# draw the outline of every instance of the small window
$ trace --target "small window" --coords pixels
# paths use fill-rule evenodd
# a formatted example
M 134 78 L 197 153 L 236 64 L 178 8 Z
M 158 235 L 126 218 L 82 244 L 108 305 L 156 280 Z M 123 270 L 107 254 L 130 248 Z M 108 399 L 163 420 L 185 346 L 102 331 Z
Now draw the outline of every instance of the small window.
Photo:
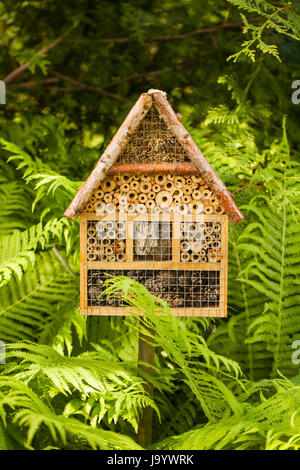
M 161 261 L 172 260 L 172 225 L 170 222 L 146 221 L 133 221 L 133 261 Z

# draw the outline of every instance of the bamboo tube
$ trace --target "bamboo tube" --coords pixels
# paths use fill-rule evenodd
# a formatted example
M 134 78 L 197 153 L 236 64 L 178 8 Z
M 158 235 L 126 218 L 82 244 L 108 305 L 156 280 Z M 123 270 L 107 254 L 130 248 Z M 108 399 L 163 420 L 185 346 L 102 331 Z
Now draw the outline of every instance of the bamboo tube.
M 124 183 L 120 186 L 120 190 L 123 192 L 127 193 L 130 189 L 130 187 L 128 183 Z
M 187 214 L 189 212 L 189 208 L 188 205 L 184 204 L 176 204 L 176 206 L 174 208 L 175 213 L 183 215 Z
M 105 248 L 105 252 L 107 256 L 112 255 L 113 253 L 113 248 L 110 246 L 109 246 Z
M 95 254 L 91 252 L 92 253 L 88 253 L 87 256 L 88 260 L 91 261 L 95 261 L 97 257 L 96 256 Z
M 204 208 L 204 213 L 207 214 L 212 214 L 214 211 L 213 207 L 209 205 L 206 205 Z
M 132 180 L 132 176 L 128 174 L 123 174 L 121 175 L 120 176 L 120 182 L 123 184 L 127 184 L 131 182 Z
M 96 198 L 93 194 L 90 199 L 90 201 L 92 204 L 96 202 Z
M 218 197 L 217 199 L 214 195 L 210 197 L 209 201 L 212 206 L 218 206 L 219 204 L 219 202 Z
M 132 215 L 136 214 L 136 209 L 135 204 L 131 204 L 129 205 L 128 206 L 128 213 Z
M 168 207 L 171 205 L 172 201 L 172 195 L 167 191 L 162 191 L 158 193 L 157 194 L 155 199 L 157 204 L 158 205 L 162 207 Z
M 217 232 L 221 230 L 221 226 L 219 222 L 217 222 L 213 224 L 213 229 L 216 233 Z
M 125 242 L 121 240 L 118 240 L 113 244 L 115 253 L 123 253 L 121 252 L 125 251 L 125 246 L 126 248 Z
M 215 248 L 220 248 L 221 246 L 221 242 L 219 241 L 213 241 L 212 243 L 212 247 Z
M 127 230 L 126 229 L 126 222 L 122 221 L 118 221 L 120 222 L 117 222 L 116 226 L 119 231 Z
M 209 199 L 212 193 L 211 192 L 208 188 L 206 188 L 202 190 L 202 199 Z
M 221 206 L 217 206 L 216 208 L 215 206 L 215 211 L 217 214 L 221 214 L 225 211 L 224 210 Z
M 100 257 L 104 252 L 104 249 L 101 245 L 100 247 L 96 247 L 96 249 L 94 251 L 95 254 Z
M 162 174 L 160 174 L 155 176 L 155 180 L 156 184 L 163 185 L 165 184 L 167 180 L 166 175 Z
M 152 178 L 151 177 L 150 175 L 146 174 L 142 174 L 141 177 L 141 181 L 150 182 Z
M 110 192 L 114 190 L 116 186 L 116 184 L 114 180 L 110 179 L 105 179 L 101 184 L 101 189 L 105 192 Z
M 201 258 L 199 254 L 197 253 L 192 253 L 191 257 L 192 259 L 192 261 L 199 262 Z
M 113 204 L 108 203 L 105 205 L 105 209 L 107 213 L 108 214 L 114 214 L 116 209 L 115 205 Z
M 183 194 L 187 195 L 191 195 L 193 191 L 193 188 L 190 186 L 185 186 L 182 188 Z
M 145 201 L 147 202 L 145 204 L 148 209 L 152 209 L 154 205 L 155 206 L 156 205 L 154 200 L 150 199 L 152 200 Z
M 138 192 L 140 187 L 140 185 L 138 181 L 134 180 L 130 183 L 129 187 L 130 185 L 130 188 L 136 192 Z
M 204 209 L 204 207 L 202 203 L 196 202 L 194 202 L 191 204 L 192 208 L 192 212 L 196 213 L 197 214 L 203 213 Z
M 143 193 L 142 193 L 138 195 L 138 199 L 140 203 L 145 204 L 148 199 L 147 195 Z
M 213 228 L 209 226 L 206 226 L 205 231 L 206 234 L 211 235 L 213 232 Z
M 206 263 L 207 261 L 207 257 L 205 256 L 201 256 L 200 261 L 201 262 L 202 262 Z
M 185 178 L 181 176 L 176 176 L 175 179 L 175 184 L 177 188 L 181 188 L 185 183 Z
M 148 193 L 147 194 L 148 199 L 155 199 L 156 195 L 157 194 L 153 191 L 151 191 Z
M 190 254 L 188 253 L 181 253 L 180 258 L 182 262 L 189 262 L 191 257 L 190 258 Z
M 146 181 L 147 182 L 141 182 L 140 187 L 140 191 L 143 193 L 148 193 L 152 190 L 152 186 L 151 183 Z
M 97 232 L 97 236 L 98 240 L 105 239 L 106 237 L 106 233 L 108 233 L 104 230 L 105 231 Z
M 114 254 L 108 256 L 108 261 L 111 262 L 115 262 L 116 260 L 116 258 Z
M 88 253 L 90 252 L 94 252 L 94 247 L 92 246 L 87 245 L 86 249 Z
M 200 200 L 201 198 L 202 193 L 201 192 L 199 189 L 195 189 L 192 193 L 192 198 L 196 200 Z
M 153 214 L 159 214 L 161 211 L 161 207 L 158 205 L 154 203 L 154 204 L 151 208 L 152 215 Z M 149 204 L 152 201 L 148 201 Z
M 104 238 L 100 240 L 100 245 L 104 246 L 102 247 L 106 247 L 109 246 L 111 244 L 111 240 L 107 239 L 108 238 Z
M 182 198 L 182 203 L 187 204 L 191 202 L 192 200 L 191 196 L 187 195 L 184 195 Z
M 140 175 L 138 174 L 133 174 L 132 177 L 133 180 L 138 181 L 140 180 Z
M 113 221 L 107 221 L 105 224 L 106 229 L 109 230 L 115 230 L 116 226 L 115 227 L 115 222 Z
M 199 241 L 197 242 L 198 241 L 194 242 L 191 245 L 191 247 L 192 251 L 196 252 L 200 252 L 202 248 L 202 244 Z
M 113 198 L 113 195 L 110 193 L 105 193 L 103 197 L 103 201 L 107 204 L 110 204 L 108 203 L 112 202 Z
M 118 195 L 119 205 L 120 206 L 126 206 L 127 204 L 127 196 L 123 195 Z
M 152 187 L 152 190 L 156 193 L 161 191 L 161 189 L 160 185 L 156 184 L 155 183 Z
M 96 235 L 96 231 L 95 228 L 91 227 L 89 227 L 87 231 L 88 236 L 92 237 Z
M 89 211 L 93 211 L 94 209 L 94 205 L 89 202 L 89 203 L 86 204 L 85 209 L 85 210 Z
M 175 191 L 175 187 L 173 182 L 171 181 L 166 181 L 164 185 L 163 184 L 164 189 L 171 193 L 173 193 Z
M 100 215 L 105 213 L 105 204 L 102 202 L 98 202 L 94 205 L 94 209 L 97 215 Z
M 116 260 L 119 262 L 125 261 L 125 255 L 121 253 L 118 253 L 116 256 Z
M 140 214 L 146 214 L 147 212 L 147 207 L 143 204 L 139 203 L 141 204 L 137 204 L 136 209 Z
M 184 241 L 180 243 L 181 249 L 185 251 L 189 251 L 191 248 L 191 246 L 189 242 L 185 241 Z
M 128 200 L 130 203 L 137 202 L 138 200 L 138 196 L 136 192 L 135 191 L 131 191 L 129 192 L 128 193 Z
M 193 182 L 200 183 L 200 184 L 204 182 L 203 178 L 199 175 L 191 175 L 191 178 Z
M 213 232 L 211 235 L 214 240 L 220 240 L 220 232 Z
M 97 239 L 94 237 L 89 237 L 87 241 L 88 245 L 96 245 L 97 243 Z
M 103 261 L 107 261 L 107 256 L 104 252 L 101 256 L 101 260 Z
M 178 198 L 180 199 L 183 195 L 183 191 L 180 189 L 175 189 L 174 193 L 173 191 L 173 196 L 174 198 Z
M 99 190 L 96 190 L 95 195 L 96 199 L 102 199 L 104 195 L 104 193 L 101 189 L 97 189 Z
M 194 236 L 195 240 L 197 241 L 201 241 L 203 238 L 203 232 L 201 231 L 197 231 Z

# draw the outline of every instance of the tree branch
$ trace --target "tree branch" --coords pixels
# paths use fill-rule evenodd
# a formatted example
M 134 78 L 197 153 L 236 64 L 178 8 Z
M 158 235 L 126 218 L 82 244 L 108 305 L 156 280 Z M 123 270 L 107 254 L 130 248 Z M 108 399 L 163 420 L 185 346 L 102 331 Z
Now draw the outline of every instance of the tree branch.
M 63 38 L 59 38 L 54 41 L 41 49 L 28 61 L 26 62 L 22 65 L 6 76 L 3 81 L 4 81 L 6 85 L 8 84 L 17 78 L 25 72 L 29 67 L 33 60 L 34 59 L 39 56 L 45 54 L 57 45 L 62 39 Z
M 175 35 L 166 36 L 160 35 L 146 38 L 145 40 L 146 42 L 159 41 L 164 41 L 179 40 L 184 39 L 203 34 L 216 32 L 217 31 L 228 28 L 229 29 L 240 28 L 244 27 L 242 23 L 223 23 L 223 24 L 207 28 L 199 29 L 186 33 Z M 106 44 L 115 43 L 125 43 L 138 41 L 138 38 L 132 38 L 125 37 L 121 38 L 103 38 L 91 40 L 89 41 Z M 84 41 L 74 39 L 70 39 L 67 41 L 78 42 L 82 42 Z
M 76 87 L 77 89 L 86 90 L 98 93 L 106 97 L 112 98 L 127 104 L 129 101 L 119 95 L 112 93 L 106 91 L 101 88 L 94 86 L 89 85 L 72 78 L 72 77 L 67 76 L 55 71 L 52 71 L 52 74 L 61 79 L 68 82 L 72 83 L 77 86 Z
M 251 188 L 256 189 L 260 189 L 264 187 L 264 185 L 252 185 L 246 184 L 248 185 L 245 185 L 233 191 L 232 190 L 232 194 L 235 194 L 246 189 L 250 189 Z

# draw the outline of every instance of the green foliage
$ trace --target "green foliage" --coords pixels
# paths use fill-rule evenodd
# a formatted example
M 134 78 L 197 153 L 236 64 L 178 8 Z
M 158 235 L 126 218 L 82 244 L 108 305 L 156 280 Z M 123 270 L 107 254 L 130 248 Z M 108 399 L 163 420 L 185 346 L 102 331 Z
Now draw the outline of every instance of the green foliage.
M 300 78 L 299 29 L 300 2 L 182 0 L 165 2 L 89 0 L 80 2 L 80 7 L 73 2 L 0 0 L 1 77 L 7 84 L 6 105 L 0 107 L 0 339 L 6 343 L 7 363 L 0 365 L 0 449 L 140 449 L 135 439 L 139 420 L 145 406 L 153 407 L 153 449 L 300 449 L 299 365 L 292 361 L 293 342 L 300 339 L 299 226 L 300 159 L 299 108 L 291 102 L 291 83 Z M 150 88 L 165 89 L 172 106 L 182 114 L 186 126 L 210 163 L 233 194 L 246 219 L 235 227 L 229 226 L 228 319 L 173 317 L 167 304 L 149 294 L 143 286 L 126 277 L 110 278 L 106 283 L 106 295 L 122 297 L 133 315 L 126 317 L 84 317 L 79 315 L 79 228 L 61 216 L 140 93 Z M 138 368 L 137 346 L 139 333 L 147 334 L 156 351 L 153 376 Z M 153 383 L 153 398 L 144 391 L 145 381 Z M 155 335 L 149 335 L 149 325 L 154 325 Z

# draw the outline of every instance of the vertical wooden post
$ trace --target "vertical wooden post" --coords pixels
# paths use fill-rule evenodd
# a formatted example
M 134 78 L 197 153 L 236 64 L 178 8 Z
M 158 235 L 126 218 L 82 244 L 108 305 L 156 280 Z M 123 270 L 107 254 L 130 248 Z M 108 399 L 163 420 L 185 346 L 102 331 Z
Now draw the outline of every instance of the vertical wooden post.
M 151 444 L 152 440 L 152 407 L 148 406 L 143 409 L 142 415 L 140 419 L 137 436 L 137 441 L 142 447 L 147 448 Z M 150 365 L 154 365 L 154 355 L 155 351 L 154 347 L 145 340 L 152 341 L 152 338 L 140 333 L 139 337 L 138 356 L 138 360 L 149 364 Z M 148 382 L 144 386 L 146 392 L 152 397 L 153 395 L 153 388 L 152 384 Z M 144 371 L 149 374 L 153 375 L 153 368 L 140 364 L 139 369 Z M 148 329 L 149 333 L 153 336 L 154 330 L 150 327 L 146 329 Z

